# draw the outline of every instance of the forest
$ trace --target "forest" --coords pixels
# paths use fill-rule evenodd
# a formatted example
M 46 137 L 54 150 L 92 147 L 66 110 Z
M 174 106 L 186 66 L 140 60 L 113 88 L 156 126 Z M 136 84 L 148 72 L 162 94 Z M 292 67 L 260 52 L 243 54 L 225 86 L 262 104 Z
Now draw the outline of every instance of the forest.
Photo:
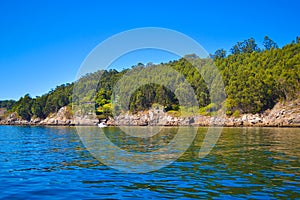
M 135 70 L 145 70 L 158 68 L 162 69 L 167 67 L 175 70 L 185 78 L 193 89 L 199 106 L 199 114 L 208 114 L 219 109 L 225 109 L 227 115 L 238 116 L 243 113 L 259 113 L 272 108 L 277 102 L 299 98 L 300 92 L 300 38 L 280 48 L 273 40 L 266 36 L 263 42 L 263 48 L 259 48 L 255 40 L 251 38 L 237 43 L 232 47 L 228 53 L 223 49 L 218 50 L 208 58 L 200 58 L 195 55 L 188 55 L 180 59 L 157 65 L 139 63 L 131 68 L 120 71 L 114 70 L 103 70 L 88 74 L 80 78 L 77 82 L 60 85 L 46 94 L 33 98 L 28 94 L 16 101 L 0 101 L 0 108 L 7 108 L 7 113 L 15 112 L 24 119 L 29 120 L 33 117 L 45 118 L 51 113 L 57 112 L 61 107 L 68 106 L 72 107 L 72 104 L 91 103 L 95 104 L 96 115 L 100 118 L 106 118 L 112 115 L 112 110 L 113 106 L 120 106 L 122 109 L 122 105 L 114 105 L 112 100 L 119 97 L 113 97 L 113 90 L 116 83 L 125 75 Z M 160 84 L 145 84 L 138 88 L 134 92 L 130 97 L 130 101 L 127 109 L 132 112 L 147 110 L 154 104 L 158 104 L 163 105 L 166 111 L 180 111 L 181 107 L 175 92 Z M 193 66 L 196 64 L 204 67 L 214 64 L 219 71 L 225 88 L 224 99 L 219 106 L 214 104 L 211 100 L 211 95 L 209 91 L 218 87 L 208 84 L 199 71 Z M 157 77 L 152 77 L 163 81 L 162 73 L 157 73 Z M 128 81 L 128 87 L 136 83 Z M 74 84 L 77 84 L 75 93 L 73 92 Z M 75 95 L 80 93 L 80 97 Z M 127 86 L 123 86 L 125 90 Z

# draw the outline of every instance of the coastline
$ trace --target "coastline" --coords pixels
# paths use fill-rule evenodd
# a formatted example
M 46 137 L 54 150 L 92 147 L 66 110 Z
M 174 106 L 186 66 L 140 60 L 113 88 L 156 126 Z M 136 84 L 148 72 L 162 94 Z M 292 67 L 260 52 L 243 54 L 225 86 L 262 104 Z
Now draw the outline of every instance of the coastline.
M 257 114 L 243 114 L 238 117 L 227 117 L 229 116 L 215 117 L 201 115 L 185 117 L 178 117 L 170 115 L 170 113 L 159 110 L 152 109 L 134 114 L 122 114 L 114 118 L 110 117 L 105 123 L 109 126 L 183 126 L 199 126 L 206 127 L 210 126 L 235 127 L 291 127 L 300 128 L 300 100 L 295 100 L 293 101 L 277 103 L 271 110 L 267 110 L 263 113 Z M 20 118 L 14 112 L 0 121 L 0 125 L 33 126 L 97 126 L 99 119 L 94 115 L 79 117 L 70 116 L 66 107 L 62 107 L 58 112 L 50 115 L 45 119 L 34 118 L 29 121 L 24 120 Z

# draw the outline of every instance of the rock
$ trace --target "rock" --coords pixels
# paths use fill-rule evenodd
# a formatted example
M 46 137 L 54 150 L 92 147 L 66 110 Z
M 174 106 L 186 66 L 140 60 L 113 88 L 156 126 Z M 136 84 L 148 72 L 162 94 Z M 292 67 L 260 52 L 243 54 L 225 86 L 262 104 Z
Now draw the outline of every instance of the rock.
M 110 126 L 154 126 L 191 126 L 189 125 L 198 126 L 252 126 L 287 126 L 300 127 L 300 101 L 299 99 L 292 102 L 278 103 L 271 109 L 267 110 L 263 113 L 259 114 L 244 114 L 240 117 L 214 117 L 197 115 L 188 117 L 176 117 L 168 115 L 164 110 L 155 108 L 148 111 L 139 112 L 135 114 L 128 113 L 124 113 L 114 117 L 115 118 L 110 117 L 107 121 L 106 124 Z M 83 116 L 77 116 L 73 117 L 70 113 L 68 107 L 62 107 L 58 112 L 50 115 L 46 119 L 32 118 L 29 122 L 20 118 L 16 113 L 11 113 L 6 117 L 2 116 L 0 119 L 0 124 L 5 125 L 55 125 L 66 126 L 77 125 L 94 126 L 98 124 L 99 122 L 96 115 L 92 113 L 87 114 Z
M 248 121 L 252 124 L 262 123 L 262 119 L 258 117 L 254 117 Z
M 37 123 L 41 122 L 41 119 L 39 118 L 37 118 L 33 120 L 33 123 L 37 124 Z
M 241 119 L 241 121 L 243 121 L 244 122 L 248 120 L 247 115 L 243 115 Z

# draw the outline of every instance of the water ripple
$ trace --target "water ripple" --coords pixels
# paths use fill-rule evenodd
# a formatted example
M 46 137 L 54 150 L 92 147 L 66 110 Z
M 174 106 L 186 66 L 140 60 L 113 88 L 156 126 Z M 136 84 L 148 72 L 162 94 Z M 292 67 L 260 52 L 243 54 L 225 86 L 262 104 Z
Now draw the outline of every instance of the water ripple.
M 197 154 L 203 138 L 203 131 L 200 131 L 194 143 L 184 155 L 171 165 L 154 172 L 143 174 L 127 174 L 121 173 L 106 166 L 91 156 L 82 144 L 74 128 L 36 127 L 18 127 L 0 126 L 0 161 L 1 165 L 0 172 L 0 199 L 101 199 L 105 198 L 114 199 L 134 199 L 138 198 L 149 199 L 171 199 L 175 198 L 190 199 L 208 198 L 229 199 L 291 199 L 300 197 L 300 134 L 299 129 L 247 128 L 225 128 L 216 146 L 210 154 L 201 160 L 198 159 Z M 155 148 L 144 143 L 138 148 L 131 145 L 139 145 L 137 140 L 128 147 L 138 149 Z M 118 141 L 114 129 L 109 129 L 112 140 Z M 126 142 L 122 141 L 122 148 L 126 149 Z

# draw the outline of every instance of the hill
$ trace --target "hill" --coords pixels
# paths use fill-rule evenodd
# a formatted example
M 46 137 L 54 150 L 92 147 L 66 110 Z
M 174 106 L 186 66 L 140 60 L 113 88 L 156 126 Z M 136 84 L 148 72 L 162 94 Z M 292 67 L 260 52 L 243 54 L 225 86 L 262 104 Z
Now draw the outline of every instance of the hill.
M 273 108 L 275 104 L 281 101 L 291 101 L 299 98 L 300 78 L 300 40 L 299 38 L 284 47 L 280 48 L 270 38 L 266 37 L 264 41 L 265 49 L 259 49 L 253 38 L 238 43 L 231 48 L 231 53 L 227 56 L 224 50 L 217 50 L 215 54 L 211 55 L 214 63 L 220 71 L 225 87 L 226 100 L 219 105 L 212 104 L 209 91 L 210 87 L 204 80 L 199 71 L 194 67 L 192 63 L 196 63 L 204 66 L 211 64 L 212 59 L 201 59 L 194 55 L 190 55 L 175 61 L 160 64 L 160 66 L 170 67 L 184 76 L 194 90 L 200 108 L 199 114 L 207 115 L 220 109 L 225 109 L 228 116 L 239 116 L 246 113 L 262 113 L 269 109 Z M 112 115 L 112 109 L 113 105 L 111 100 L 114 86 L 120 78 L 134 69 L 154 68 L 158 65 L 144 65 L 140 63 L 131 69 L 127 69 L 119 72 L 117 70 L 101 71 L 85 75 L 75 83 L 61 85 L 52 90 L 48 93 L 39 97 L 33 98 L 28 94 L 6 107 L 9 113 L 15 112 L 23 119 L 29 121 L 33 118 L 45 119 L 50 115 L 58 112 L 60 108 L 74 104 L 95 103 L 95 108 L 98 118 L 103 119 L 107 118 Z M 154 104 L 159 104 L 163 106 L 166 111 L 182 111 L 178 99 L 174 93 L 164 86 L 157 84 L 146 84 L 136 90 L 130 98 L 129 110 L 134 114 L 138 112 L 147 110 Z M 81 97 L 73 95 L 74 84 L 77 84 L 76 91 Z M 95 93 L 92 89 L 95 85 L 98 87 Z

